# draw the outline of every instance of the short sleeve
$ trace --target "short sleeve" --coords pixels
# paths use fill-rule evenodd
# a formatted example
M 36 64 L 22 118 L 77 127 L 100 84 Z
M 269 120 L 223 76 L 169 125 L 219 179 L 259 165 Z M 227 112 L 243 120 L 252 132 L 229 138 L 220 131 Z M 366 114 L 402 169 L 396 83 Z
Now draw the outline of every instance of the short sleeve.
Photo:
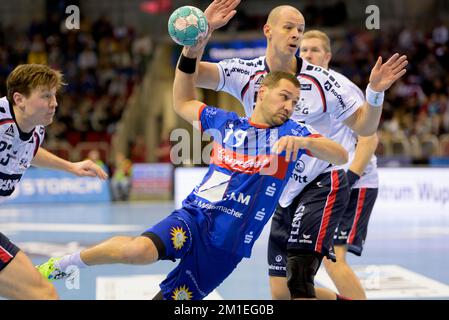
M 315 137 L 319 137 L 323 136 L 311 126 L 306 124 L 300 123 L 297 122 L 297 121 L 293 121 L 296 123 L 296 128 L 292 130 L 291 131 L 292 135 L 303 137 L 310 137 L 308 136 Z
M 236 113 L 227 111 L 210 106 L 204 105 L 199 109 L 199 119 L 201 126 L 201 132 L 206 131 L 212 129 L 221 130 L 226 123 L 230 120 L 232 120 L 239 117 Z
M 240 59 L 230 59 L 226 60 L 220 61 L 217 65 L 219 73 L 219 84 L 216 91 L 223 91 L 228 93 L 241 101 L 241 93 L 244 87 L 250 79 L 251 70 L 249 66 L 246 65 L 248 61 Z

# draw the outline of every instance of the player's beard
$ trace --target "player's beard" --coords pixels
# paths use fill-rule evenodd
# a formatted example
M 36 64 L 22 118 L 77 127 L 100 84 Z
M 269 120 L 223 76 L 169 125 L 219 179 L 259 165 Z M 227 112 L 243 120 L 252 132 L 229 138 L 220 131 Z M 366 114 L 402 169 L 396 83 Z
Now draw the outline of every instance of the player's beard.
M 277 114 L 275 118 L 276 120 L 277 118 L 277 123 L 278 121 L 277 125 L 281 125 L 287 121 L 288 120 L 288 116 L 282 115 L 284 114 Z
M 288 119 L 289 118 L 286 118 L 282 115 L 279 113 L 275 113 L 277 114 L 273 114 L 270 118 L 270 126 L 279 126 L 285 123 Z

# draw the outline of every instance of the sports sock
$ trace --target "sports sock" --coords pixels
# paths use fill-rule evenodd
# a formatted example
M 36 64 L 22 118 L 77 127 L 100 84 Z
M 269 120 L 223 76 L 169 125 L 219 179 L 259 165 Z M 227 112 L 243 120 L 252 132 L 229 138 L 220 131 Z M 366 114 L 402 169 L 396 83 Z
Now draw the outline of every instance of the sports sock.
M 63 257 L 57 262 L 55 264 L 59 269 L 64 271 L 65 270 L 70 266 L 75 266 L 79 268 L 84 268 L 88 266 L 82 261 L 80 256 L 80 252 L 78 252 L 73 254 L 67 255 Z

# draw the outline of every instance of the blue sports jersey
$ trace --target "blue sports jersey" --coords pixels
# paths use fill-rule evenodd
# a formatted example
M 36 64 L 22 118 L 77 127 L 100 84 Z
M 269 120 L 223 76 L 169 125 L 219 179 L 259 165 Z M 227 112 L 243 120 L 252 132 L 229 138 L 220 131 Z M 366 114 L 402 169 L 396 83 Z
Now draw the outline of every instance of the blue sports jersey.
M 240 256 L 250 257 L 252 246 L 274 211 L 280 196 L 295 165 L 295 161 L 285 162 L 285 152 L 279 155 L 271 153 L 272 145 L 283 136 L 309 136 L 313 134 L 313 129 L 305 125 L 289 120 L 280 126 L 269 128 L 254 124 L 247 117 L 239 117 L 235 112 L 229 112 L 209 106 L 203 106 L 199 114 L 201 129 L 213 137 L 213 149 L 209 169 L 202 181 L 183 202 L 183 208 L 201 209 L 202 215 L 196 215 L 196 219 L 205 219 L 206 230 L 212 246 L 216 247 Z M 300 150 L 298 157 L 306 151 Z

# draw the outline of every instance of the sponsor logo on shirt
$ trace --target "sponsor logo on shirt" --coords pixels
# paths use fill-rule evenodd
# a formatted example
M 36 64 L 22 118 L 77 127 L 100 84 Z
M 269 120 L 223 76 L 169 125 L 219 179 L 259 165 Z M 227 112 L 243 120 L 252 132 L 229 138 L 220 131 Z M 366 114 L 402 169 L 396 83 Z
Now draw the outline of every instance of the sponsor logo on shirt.
M 332 89 L 331 92 L 338 100 L 339 101 L 339 105 L 343 110 L 347 108 L 346 104 L 345 104 L 341 95 L 342 94 L 340 94 L 335 91 L 335 89 Z
M 13 125 L 9 125 L 11 126 L 5 131 L 5 135 L 9 136 L 10 137 L 14 138 L 14 130 Z
M 301 84 L 301 88 L 299 88 L 303 91 L 308 91 L 312 90 L 312 85 L 310 84 Z
M 227 77 L 230 77 L 232 73 L 238 73 L 246 75 L 250 75 L 250 73 L 249 71 L 242 68 L 236 67 L 231 68 L 233 69 L 225 68 L 224 71 Z

